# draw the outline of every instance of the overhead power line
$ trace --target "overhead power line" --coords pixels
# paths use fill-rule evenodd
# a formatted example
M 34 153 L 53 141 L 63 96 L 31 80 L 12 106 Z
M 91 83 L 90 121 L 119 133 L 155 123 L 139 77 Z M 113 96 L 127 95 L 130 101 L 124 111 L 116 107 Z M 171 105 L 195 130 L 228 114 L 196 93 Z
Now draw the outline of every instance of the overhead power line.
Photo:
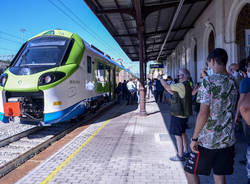
M 4 34 L 10 37 L 15 38 L 15 39 L 20 40 L 20 38 L 14 35 L 8 33 L 0 30 L 0 33 Z
M 81 28 L 92 36 L 96 41 L 101 43 L 105 49 L 110 50 L 115 50 L 119 55 L 123 52 L 122 51 L 115 47 L 110 47 L 112 46 L 108 45 L 106 41 L 99 37 L 97 37 L 97 34 L 93 34 L 96 32 L 93 30 L 87 25 L 69 8 L 65 5 L 62 1 L 58 0 L 63 7 L 74 16 L 74 18 L 70 15 L 67 13 L 60 7 L 54 2 L 51 1 L 51 0 L 47 0 L 61 12 L 69 18 L 76 24 L 81 27 Z M 75 20 L 76 18 L 77 20 L 77 21 Z M 88 29 L 85 28 L 88 27 Z
M 13 52 L 17 52 L 18 51 L 10 49 L 4 48 L 0 48 L 0 50 L 4 50 Z
M 111 46 L 106 44 L 108 43 L 100 37 L 97 36 L 97 34 L 92 34 L 95 32 L 92 28 L 91 30 L 91 27 L 83 22 L 81 18 L 78 17 L 80 16 L 78 16 L 68 7 L 60 0 L 56 0 L 61 3 L 61 5 L 75 17 L 75 18 L 85 27 L 83 28 L 88 27 L 88 29 L 92 32 L 90 32 L 86 29 L 85 29 L 88 33 L 92 35 L 99 41 L 101 40 L 104 47 L 107 49 L 106 45 L 107 47 L 108 45 L 109 49 L 113 50 L 114 49 L 119 52 L 121 53 L 122 51 L 115 47 L 111 47 Z
M 67 13 L 60 7 L 55 4 L 57 3 L 50 1 L 52 0 L 47 0 L 61 12 L 71 20 L 85 31 L 87 32 L 92 36 L 96 38 L 95 35 L 90 32 L 78 22 Z M 60 3 L 64 5 L 65 8 L 67 6 L 65 5 L 61 2 Z M 70 10 L 68 9 L 67 9 L 68 11 Z
M 23 44 L 22 43 L 18 41 L 12 40 L 5 38 L 1 38 L 0 36 L 0 39 L 4 40 L 15 43 L 21 45 L 19 44 Z

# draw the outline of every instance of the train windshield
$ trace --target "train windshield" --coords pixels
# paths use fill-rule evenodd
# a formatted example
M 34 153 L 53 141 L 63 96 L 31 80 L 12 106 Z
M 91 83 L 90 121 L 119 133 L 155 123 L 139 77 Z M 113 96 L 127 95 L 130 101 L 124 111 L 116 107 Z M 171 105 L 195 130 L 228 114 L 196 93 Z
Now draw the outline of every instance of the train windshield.
M 62 61 L 70 41 L 70 39 L 62 37 L 50 36 L 46 37 L 41 37 L 33 39 L 27 43 L 26 47 L 25 47 L 19 55 L 14 63 L 13 67 L 33 67 L 40 66 L 38 67 L 44 66 L 48 66 L 53 67 L 58 66 L 60 65 Z

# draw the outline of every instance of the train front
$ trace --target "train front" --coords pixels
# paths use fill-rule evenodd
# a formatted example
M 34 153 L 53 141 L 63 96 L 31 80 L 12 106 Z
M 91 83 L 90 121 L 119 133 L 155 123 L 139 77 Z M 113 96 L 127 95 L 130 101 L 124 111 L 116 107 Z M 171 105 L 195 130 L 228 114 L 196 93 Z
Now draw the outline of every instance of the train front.
M 8 68 L 0 77 L 0 121 L 7 123 L 12 120 L 23 121 L 29 121 L 43 123 L 50 123 L 59 118 L 54 116 L 54 112 L 61 111 L 62 101 L 56 94 L 59 90 L 62 94 L 64 89 L 57 89 L 77 68 L 83 53 L 83 48 L 74 48 L 80 52 L 71 54 L 75 43 L 73 43 L 78 41 L 78 47 L 80 42 L 79 37 L 78 40 L 73 39 L 74 34 L 65 31 L 57 30 L 44 32 L 34 37 L 25 43 L 19 51 Z

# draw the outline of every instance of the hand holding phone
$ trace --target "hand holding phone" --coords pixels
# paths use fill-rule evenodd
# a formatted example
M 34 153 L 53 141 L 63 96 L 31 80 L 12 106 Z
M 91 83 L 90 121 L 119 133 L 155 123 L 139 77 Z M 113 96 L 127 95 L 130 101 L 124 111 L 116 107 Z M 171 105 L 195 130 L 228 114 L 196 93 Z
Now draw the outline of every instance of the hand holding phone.
M 198 142 L 196 141 L 191 141 L 190 147 L 193 152 L 195 153 L 199 153 L 198 146 Z

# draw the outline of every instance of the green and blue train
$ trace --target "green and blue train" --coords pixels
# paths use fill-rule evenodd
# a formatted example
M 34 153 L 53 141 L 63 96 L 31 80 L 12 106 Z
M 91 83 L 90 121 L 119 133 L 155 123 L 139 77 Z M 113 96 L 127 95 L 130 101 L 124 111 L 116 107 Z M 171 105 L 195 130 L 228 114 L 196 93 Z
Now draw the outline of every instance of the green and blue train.
M 117 82 L 123 80 L 127 80 L 131 77 L 134 77 L 131 72 L 113 60 L 98 49 L 85 41 L 77 34 L 62 30 L 50 30 L 41 33 L 28 40 L 20 49 L 5 72 L 0 77 L 0 121 L 7 123 L 13 120 L 38 122 L 43 125 L 47 125 L 61 122 L 73 119 L 84 113 L 88 109 L 95 109 L 104 102 L 114 98 L 114 90 Z M 127 79 L 119 74 L 126 74 Z

